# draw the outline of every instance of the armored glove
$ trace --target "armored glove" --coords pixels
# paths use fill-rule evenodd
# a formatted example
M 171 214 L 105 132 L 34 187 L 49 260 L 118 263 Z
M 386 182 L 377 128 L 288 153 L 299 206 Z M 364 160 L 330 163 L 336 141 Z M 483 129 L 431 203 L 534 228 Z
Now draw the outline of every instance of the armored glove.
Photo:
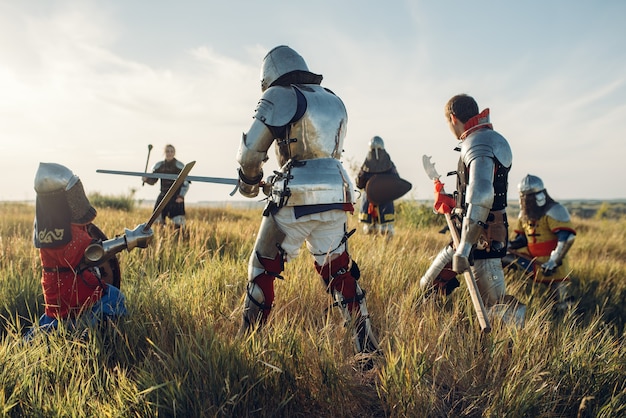
M 272 195 L 273 181 L 273 180 L 275 176 L 270 176 L 265 182 L 261 182 L 260 186 L 264 194 L 268 197 Z
M 468 255 L 463 254 L 458 252 L 453 255 L 452 266 L 453 271 L 458 273 L 462 273 L 470 269 L 470 264 Z
M 546 276 L 551 276 L 559 266 L 560 264 L 555 260 L 551 257 L 549 260 L 541 265 L 543 275 Z
M 146 224 L 144 223 L 135 227 L 135 229 L 131 230 L 126 229 L 125 232 L 126 247 L 128 251 L 129 251 L 136 247 L 142 248 L 146 248 L 153 239 L 153 231 L 150 227 L 147 231 L 144 231 Z

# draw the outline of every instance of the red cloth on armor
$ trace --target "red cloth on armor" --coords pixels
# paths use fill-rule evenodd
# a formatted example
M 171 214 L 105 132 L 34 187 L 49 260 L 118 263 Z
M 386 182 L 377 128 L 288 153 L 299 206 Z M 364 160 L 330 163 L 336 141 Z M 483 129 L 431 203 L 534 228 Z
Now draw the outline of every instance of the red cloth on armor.
M 378 213 L 378 211 L 376 205 L 369 203 L 368 206 L 367 212 L 370 217 L 371 215 L 372 221 L 374 221 L 379 218 Z
M 489 107 L 477 115 L 469 119 L 464 125 L 465 130 L 460 137 L 460 139 L 464 139 L 472 132 L 476 130 L 484 128 L 493 129 L 492 125 L 489 121 Z
M 350 261 L 350 257 L 347 252 L 343 252 L 339 257 L 322 266 L 316 263 L 314 264 L 317 271 L 322 277 L 325 283 L 332 289 L 340 292 L 343 296 L 345 300 L 353 300 L 347 306 L 349 311 L 352 312 L 358 309 L 359 303 L 355 300 L 356 294 L 356 280 L 352 275 L 349 268 Z M 342 270 L 344 270 L 344 272 L 340 274 L 337 273 Z
M 434 208 L 437 213 L 444 214 L 450 214 L 456 203 L 453 197 L 445 193 L 444 189 L 444 184 L 439 181 L 441 180 L 437 179 L 434 181 L 435 191 L 435 197 Z
M 71 224 L 72 240 L 65 245 L 54 248 L 40 248 L 40 257 L 44 269 L 57 269 L 63 271 L 43 271 L 41 280 L 45 305 L 45 314 L 53 318 L 62 319 L 70 316 L 74 316 L 87 309 L 101 299 L 106 284 L 98 279 L 91 270 L 85 270 L 79 273 L 75 273 L 76 268 L 82 260 L 85 248 L 92 243 L 92 238 L 87 231 L 86 225 Z
M 274 279 L 283 271 L 284 265 L 283 259 L 280 253 L 277 253 L 274 259 L 259 257 L 259 261 L 263 266 L 266 271 L 254 278 L 254 282 L 261 288 L 265 299 L 264 303 L 263 316 L 262 321 L 265 321 L 269 315 L 275 298 L 274 285 Z

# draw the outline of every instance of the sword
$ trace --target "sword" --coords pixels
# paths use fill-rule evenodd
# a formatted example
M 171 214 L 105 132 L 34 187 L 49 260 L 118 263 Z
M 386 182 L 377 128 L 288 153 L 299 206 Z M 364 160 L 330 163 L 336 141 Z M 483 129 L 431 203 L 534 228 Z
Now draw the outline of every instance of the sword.
M 173 174 L 161 173 L 153 173 L 141 172 L 123 171 L 97 169 L 96 172 L 99 173 L 134 176 L 138 176 L 150 178 L 164 179 L 173 180 L 177 180 L 177 175 Z M 200 176 L 188 176 L 186 180 L 193 181 L 204 182 L 221 184 L 234 185 L 238 185 L 238 180 L 231 178 L 210 177 Z
M 186 179 L 189 172 L 197 162 L 193 161 L 186 164 L 183 169 L 175 178 L 175 182 L 171 185 L 166 194 L 159 204 L 154 210 L 150 218 L 144 227 L 142 232 L 147 232 L 155 221 L 160 215 L 166 206 L 175 195 L 179 188 L 183 183 Z
M 463 273 L 473 306 L 476 312 L 480 326 L 483 332 L 488 333 L 492 330 L 487 316 L 487 312 L 477 286 L 475 278 L 471 270 L 468 270 Z M 434 181 L 438 180 L 440 176 L 435 168 L 435 163 L 430 162 L 431 156 L 423 155 L 422 159 L 424 168 L 430 179 Z M 452 236 L 453 243 L 455 248 L 459 246 L 460 238 L 459 233 L 452 221 L 451 217 L 449 213 L 445 213 L 447 224 Z

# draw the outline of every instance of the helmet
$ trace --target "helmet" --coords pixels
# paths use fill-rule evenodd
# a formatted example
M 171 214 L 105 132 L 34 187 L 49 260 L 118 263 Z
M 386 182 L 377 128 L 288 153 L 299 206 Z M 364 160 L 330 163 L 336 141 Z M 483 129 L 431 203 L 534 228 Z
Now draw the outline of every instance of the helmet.
M 519 191 L 521 195 L 533 194 L 538 193 L 545 190 L 544 184 L 540 178 L 536 176 L 528 174 L 521 181 L 518 186 Z
M 62 165 L 54 163 L 40 163 L 34 181 L 34 188 L 37 194 L 37 202 L 41 209 L 51 211 L 59 210 L 60 207 L 67 208 L 71 222 L 79 224 L 86 224 L 92 221 L 96 215 L 96 210 L 91 205 L 85 194 L 83 186 L 78 176 L 66 167 Z M 62 201 L 62 206 L 57 205 Z
M 370 141 L 370 149 L 374 150 L 375 149 L 384 149 L 384 142 L 382 138 L 378 136 L 374 136 Z
M 322 76 L 310 72 L 306 63 L 302 57 L 296 51 L 285 45 L 281 45 L 274 48 L 266 54 L 263 60 L 261 72 L 261 88 L 263 93 L 273 85 L 282 77 L 292 73 L 294 77 L 293 83 L 318 84 L 322 81 Z
M 545 190 L 544 184 L 540 178 L 536 176 L 528 174 L 521 181 L 518 186 L 520 194 L 520 199 L 523 203 L 526 198 L 534 198 L 536 203 L 538 207 L 542 207 L 546 204 L 547 200 L 547 196 Z
M 382 138 L 378 136 L 374 136 L 370 141 L 370 151 L 374 153 L 375 154 L 375 158 L 378 159 L 379 157 L 379 150 L 384 150 L 384 142 Z

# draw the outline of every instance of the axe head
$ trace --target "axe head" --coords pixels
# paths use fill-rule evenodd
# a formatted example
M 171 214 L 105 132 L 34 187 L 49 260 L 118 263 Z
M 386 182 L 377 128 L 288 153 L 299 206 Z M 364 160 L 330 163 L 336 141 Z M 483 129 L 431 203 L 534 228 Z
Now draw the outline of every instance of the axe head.
M 429 156 L 423 155 L 422 159 L 424 168 L 427 174 L 432 181 L 436 180 L 440 178 L 440 176 L 437 171 L 435 167 L 435 163 L 431 162 L 431 160 L 432 156 Z

